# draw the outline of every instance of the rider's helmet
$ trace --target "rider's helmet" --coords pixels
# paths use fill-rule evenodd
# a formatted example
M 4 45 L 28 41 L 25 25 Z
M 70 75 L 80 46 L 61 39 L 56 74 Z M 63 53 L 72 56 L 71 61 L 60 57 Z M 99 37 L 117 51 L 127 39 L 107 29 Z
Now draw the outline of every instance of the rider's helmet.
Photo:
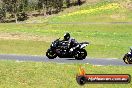
M 64 36 L 64 40 L 67 41 L 70 39 L 70 34 L 69 33 L 65 33 Z

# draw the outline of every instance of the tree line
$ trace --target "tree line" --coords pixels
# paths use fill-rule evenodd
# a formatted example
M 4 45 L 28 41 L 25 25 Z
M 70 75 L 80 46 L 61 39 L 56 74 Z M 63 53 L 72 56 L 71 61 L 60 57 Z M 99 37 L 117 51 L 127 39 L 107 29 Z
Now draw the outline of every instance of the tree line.
M 27 18 L 31 15 L 35 15 L 35 16 L 40 15 L 47 16 L 45 15 L 50 15 L 54 13 L 57 13 L 63 10 L 63 7 L 66 7 L 67 8 L 71 6 L 71 4 L 74 4 L 72 3 L 76 4 L 81 5 L 81 0 L 0 0 L 0 22 L 9 22 L 13 21 L 17 23 L 19 21 L 23 21 L 27 19 L 29 19 Z M 36 14 L 34 13 L 37 12 Z

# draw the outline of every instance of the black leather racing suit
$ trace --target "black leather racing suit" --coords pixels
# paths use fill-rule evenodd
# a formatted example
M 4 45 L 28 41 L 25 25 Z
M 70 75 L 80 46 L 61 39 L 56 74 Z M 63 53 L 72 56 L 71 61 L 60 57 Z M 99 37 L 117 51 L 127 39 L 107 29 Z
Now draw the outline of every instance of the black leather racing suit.
M 69 46 L 67 47 L 69 47 L 69 51 L 72 52 L 78 44 L 78 42 L 73 38 L 71 38 L 67 41 L 69 42 Z M 64 41 L 66 40 L 61 40 Z

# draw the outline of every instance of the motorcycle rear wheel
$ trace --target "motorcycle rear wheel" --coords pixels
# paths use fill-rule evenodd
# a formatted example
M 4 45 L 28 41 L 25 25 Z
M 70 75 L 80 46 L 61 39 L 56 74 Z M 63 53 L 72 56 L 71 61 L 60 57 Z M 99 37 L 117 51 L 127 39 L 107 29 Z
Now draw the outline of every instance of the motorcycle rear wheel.
M 87 51 L 85 49 L 81 49 L 77 51 L 74 56 L 76 58 L 74 59 L 81 60 L 85 59 L 87 55 Z
M 50 49 L 48 49 L 46 53 L 46 55 L 49 59 L 53 59 L 57 57 L 56 53 L 55 53 Z

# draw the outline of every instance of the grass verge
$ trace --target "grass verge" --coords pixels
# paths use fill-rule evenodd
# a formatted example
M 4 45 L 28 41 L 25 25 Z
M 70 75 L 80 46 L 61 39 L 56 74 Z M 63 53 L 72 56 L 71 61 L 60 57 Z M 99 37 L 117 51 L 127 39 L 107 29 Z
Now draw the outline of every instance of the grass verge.
M 24 88 L 22 87 L 29 88 L 67 88 L 78 88 L 82 87 L 80 86 L 76 83 L 75 77 L 78 72 L 79 72 L 78 69 L 80 65 L 86 70 L 86 73 L 91 74 L 128 74 L 132 75 L 131 71 L 131 67 L 127 66 L 96 66 L 88 64 L 63 64 L 52 63 L 36 62 L 38 63 L 32 62 L 28 62 L 4 61 L 0 61 L 0 87 L 3 88 Z M 92 88 L 130 88 L 132 87 L 132 83 L 128 84 L 90 84 L 82 86 L 85 88 L 89 87 Z
M 131 31 L 132 25 L 130 24 L 95 24 L 97 25 L 89 24 L 81 24 L 83 25 L 69 24 L 65 25 L 61 24 L 37 24 L 0 24 L 1 28 L 0 30 L 0 34 L 5 34 L 3 39 L 3 35 L 0 35 L 0 53 L 9 53 L 28 54 L 43 55 L 49 47 L 52 41 L 57 38 L 62 37 L 65 32 L 68 32 L 72 34 L 70 35 L 79 41 L 79 42 L 88 41 L 90 42 L 90 45 L 87 47 L 86 48 L 90 57 L 94 57 L 111 58 L 120 58 L 129 50 L 129 46 L 131 46 L 132 42 L 132 41 L 130 41 L 132 37 L 132 29 Z M 5 37 L 8 37 L 7 40 Z M 37 36 L 37 38 L 34 37 Z M 15 38 L 17 39 L 12 39 Z

